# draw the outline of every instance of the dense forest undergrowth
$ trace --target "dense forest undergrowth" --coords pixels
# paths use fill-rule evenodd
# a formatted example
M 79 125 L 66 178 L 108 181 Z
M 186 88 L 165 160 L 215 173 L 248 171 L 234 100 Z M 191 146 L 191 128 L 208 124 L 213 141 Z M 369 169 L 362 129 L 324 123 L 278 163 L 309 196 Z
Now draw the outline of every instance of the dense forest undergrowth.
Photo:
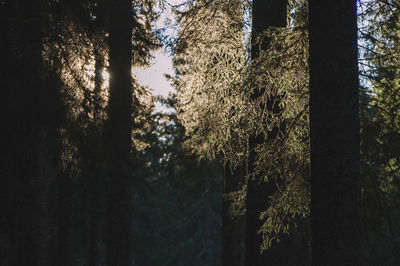
M 400 84 L 400 2 L 396 0 L 308 0 L 190 0 L 186 1 L 148 0 L 4 0 L 0 2 L 0 66 L 1 110 L 3 125 L 0 195 L 0 266 L 96 266 L 221 265 L 225 266 L 304 265 L 400 265 Z M 153 54 L 164 48 L 172 58 L 174 74 L 166 76 L 173 90 L 168 97 L 154 96 L 149 88 L 140 84 L 133 72 L 149 65 Z M 170 111 L 156 111 L 158 102 Z

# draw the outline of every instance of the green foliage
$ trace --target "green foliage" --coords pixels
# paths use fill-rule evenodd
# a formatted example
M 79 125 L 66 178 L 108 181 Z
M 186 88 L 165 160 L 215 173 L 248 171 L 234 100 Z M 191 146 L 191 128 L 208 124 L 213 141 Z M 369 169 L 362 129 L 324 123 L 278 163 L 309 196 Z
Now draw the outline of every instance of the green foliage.
M 400 243 L 400 200 L 399 188 L 400 182 L 400 104 L 400 60 L 400 7 L 398 1 L 368 1 L 360 4 L 360 17 L 362 26 L 360 31 L 361 43 L 361 50 L 360 67 L 362 80 L 361 95 L 361 149 L 363 188 L 363 199 L 364 229 L 366 237 L 366 256 L 370 265 L 382 264 L 389 265 L 395 265 L 399 264 L 399 258 L 396 254 Z
M 192 155 L 182 145 L 186 138 L 185 131 L 175 113 L 156 113 L 150 116 L 151 125 L 145 137 L 150 143 L 149 147 L 138 154 L 140 164 L 137 170 L 137 175 L 143 177 L 134 187 L 135 205 L 138 215 L 134 222 L 134 233 L 136 241 L 135 250 L 135 259 L 139 265 L 219 265 L 220 249 L 221 214 L 221 199 L 220 201 L 222 174 L 221 167 L 216 163 L 201 161 L 198 156 Z M 164 101 L 165 105 L 176 104 L 176 100 L 172 96 Z
M 50 15 L 48 28 L 55 31 L 55 34 L 45 39 L 43 55 L 47 65 L 56 69 L 60 80 L 61 101 L 64 106 L 65 116 L 59 126 L 59 176 L 52 185 L 53 191 L 51 197 L 55 202 L 52 206 L 51 213 L 53 224 L 53 264 L 60 265 L 61 261 L 65 264 L 88 263 L 97 264 L 104 260 L 105 256 L 104 252 L 105 244 L 104 238 L 106 189 L 105 190 L 106 166 L 104 140 L 104 126 L 107 119 L 107 112 L 109 92 L 108 83 L 108 57 L 107 36 L 108 22 L 105 16 L 104 1 L 50 1 L 49 6 L 54 13 Z M 160 46 L 158 35 L 153 29 L 157 15 L 154 9 L 155 1 L 133 1 L 135 11 L 133 36 L 134 46 L 134 66 L 142 66 L 148 64 L 150 57 L 150 52 Z M 141 86 L 133 79 L 135 106 L 131 122 L 135 124 L 132 134 L 134 150 L 143 150 L 149 143 L 142 137 L 149 126 L 147 120 L 152 110 L 153 103 L 147 88 Z
M 300 23 L 307 20 L 298 16 L 292 27 L 280 29 L 271 29 L 258 36 L 258 41 L 269 40 L 269 45 L 253 63 L 250 76 L 252 85 L 256 88 L 265 88 L 265 92 L 256 102 L 255 118 L 257 122 L 257 131 L 262 133 L 265 137 L 264 142 L 256 147 L 257 155 L 256 166 L 251 176 L 262 176 L 265 182 L 275 183 L 277 190 L 271 195 L 268 207 L 260 216 L 265 221 L 259 232 L 263 234 L 263 240 L 262 251 L 270 248 L 274 241 L 279 242 L 284 236 L 293 233 L 297 230 L 306 230 L 304 226 L 298 229 L 299 221 L 303 220 L 300 224 L 304 225 L 310 215 L 309 168 L 309 124 L 308 57 L 308 36 L 305 25 Z M 272 106 L 279 104 L 278 112 L 274 111 Z M 306 5 L 299 6 L 304 9 Z
M 257 43 L 267 39 L 270 43 L 270 48 L 262 52 L 257 60 L 249 63 L 248 40 L 244 39 L 245 33 L 246 16 L 250 10 L 248 4 L 237 1 L 212 1 L 207 4 L 196 0 L 182 16 L 180 22 L 180 38 L 176 44 L 176 54 L 175 65 L 178 73 L 175 82 L 178 93 L 178 115 L 186 129 L 186 133 L 189 137 L 187 145 L 200 155 L 213 159 L 222 153 L 227 161 L 234 167 L 246 164 L 249 156 L 248 143 L 249 136 L 256 133 L 265 136 L 265 141 L 256 147 L 256 166 L 253 172 L 248 173 L 248 177 L 262 176 L 265 182 L 274 182 L 280 187 L 275 194 L 271 196 L 271 204 L 261 217 L 266 222 L 260 230 L 264 237 L 264 249 L 268 249 L 273 241 L 277 241 L 292 228 L 296 228 L 296 218 L 308 219 L 309 211 L 308 169 L 309 161 L 308 136 L 308 69 L 307 60 L 308 48 L 307 33 L 304 28 L 306 21 L 303 10 L 306 6 L 303 1 L 290 3 L 293 16 L 293 26 L 285 29 L 271 29 L 259 36 Z M 271 111 L 271 106 L 279 103 L 270 101 L 272 94 L 279 102 L 280 113 Z M 256 101 L 252 100 L 253 92 L 264 88 L 265 92 Z M 272 128 L 279 128 L 278 136 L 271 139 Z M 237 10 L 233 14 L 225 11 L 226 6 L 231 6 L 231 10 Z M 195 33 L 193 25 L 197 25 Z M 271 176 L 277 177 L 272 181 Z
M 249 93 L 243 86 L 248 58 L 242 37 L 243 36 L 242 21 L 245 11 L 242 7 L 240 1 L 214 1 L 206 3 L 200 1 L 192 3 L 191 8 L 184 13 L 180 19 L 180 37 L 175 46 L 175 65 L 177 72 L 177 77 L 175 82 L 179 100 L 178 115 L 185 127 L 187 135 L 191 136 L 187 143 L 194 150 L 199 154 L 208 158 L 216 158 L 221 152 L 237 164 L 244 159 L 242 154 L 246 146 L 247 135 L 245 128 L 250 123 L 247 115 L 249 107 L 248 99 Z

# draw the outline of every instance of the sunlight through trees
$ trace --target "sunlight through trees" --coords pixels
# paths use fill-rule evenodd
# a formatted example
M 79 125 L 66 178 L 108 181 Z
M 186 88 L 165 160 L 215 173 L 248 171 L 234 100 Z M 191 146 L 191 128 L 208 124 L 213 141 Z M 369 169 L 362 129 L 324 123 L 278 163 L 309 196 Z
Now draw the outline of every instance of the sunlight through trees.
M 214 265 L 233 266 L 290 265 L 400 265 L 400 53 L 400 4 L 398 0 L 328 1 L 305 0 L 47 0 L 1 0 L 0 5 L 0 74 L 2 129 L 1 147 L 4 155 L 0 167 L 0 266 L 102 266 Z

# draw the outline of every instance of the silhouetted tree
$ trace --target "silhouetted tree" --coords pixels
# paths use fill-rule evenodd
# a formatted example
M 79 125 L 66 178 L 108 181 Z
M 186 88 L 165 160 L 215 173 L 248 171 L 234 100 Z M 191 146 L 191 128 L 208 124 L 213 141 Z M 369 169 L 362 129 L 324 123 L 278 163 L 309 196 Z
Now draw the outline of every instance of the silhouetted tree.
M 107 185 L 108 191 L 107 195 L 106 256 L 106 260 L 109 265 L 127 266 L 132 264 L 132 217 L 133 213 L 132 202 L 132 169 L 131 165 L 132 141 L 132 114 L 133 98 L 131 69 L 132 65 L 132 43 L 133 13 L 132 2 L 129 0 L 119 0 L 115 1 L 106 1 L 107 16 L 109 20 L 109 35 L 108 39 L 109 51 L 110 96 L 109 95 L 108 118 L 105 139 L 106 143 L 108 170 L 108 176 Z
M 244 162 L 246 142 L 243 130 L 232 128 L 232 122 L 244 121 L 248 119 L 242 115 L 246 109 L 246 103 L 243 98 L 246 93 L 241 86 L 243 79 L 247 55 L 245 49 L 247 43 L 243 41 L 244 27 L 244 17 L 249 8 L 248 1 L 235 0 L 227 1 L 216 0 L 212 1 L 199 0 L 191 2 L 183 12 L 177 10 L 180 27 L 179 38 L 175 43 L 174 51 L 176 55 L 175 65 L 177 74 L 175 84 L 178 91 L 178 116 L 190 137 L 186 141 L 195 152 L 214 160 L 222 152 L 224 159 L 224 182 L 222 200 L 223 209 L 222 218 L 222 265 L 243 265 L 244 233 L 244 194 L 245 172 L 246 166 Z
M 359 134 L 360 128 L 358 110 L 359 93 L 358 86 L 356 1 L 317 1 L 311 0 L 309 4 L 309 16 L 310 54 L 309 58 L 310 74 L 310 125 L 311 171 L 311 253 L 312 265 L 360 265 L 361 234 L 360 221 L 360 139 Z
M 225 160 L 224 171 L 224 180 L 223 208 L 222 241 L 222 265 L 226 266 L 230 265 L 234 266 L 243 264 L 243 257 L 244 236 L 243 232 L 244 225 L 243 208 L 238 204 L 239 198 L 243 193 L 241 193 L 245 179 L 245 168 L 243 164 L 241 167 L 230 167 L 230 162 Z
M 8 40 L 5 49 L 12 72 L 4 76 L 7 87 L 4 87 L 6 99 L 10 101 L 6 106 L 8 112 L 12 118 L 11 123 L 7 125 L 10 143 L 14 147 L 8 146 L 7 150 L 10 154 L 13 161 L 6 168 L 6 178 L 9 182 L 8 189 L 10 211 L 9 216 L 9 241 L 8 261 L 9 265 L 49 265 L 49 252 L 50 230 L 48 197 L 49 193 L 49 184 L 55 177 L 57 173 L 57 130 L 60 117 L 60 100 L 58 79 L 55 71 L 47 64 L 51 59 L 51 55 L 43 55 L 44 48 L 52 32 L 49 26 L 50 12 L 46 1 L 38 0 L 36 1 L 6 1 L 1 4 L 8 12 L 4 19 L 9 28 L 5 29 Z
M 268 177 L 268 182 L 265 182 L 263 174 L 250 177 L 247 183 L 246 208 L 246 237 L 245 260 L 245 266 L 251 266 L 266 265 L 270 263 L 272 258 L 268 255 L 268 251 L 261 253 L 261 248 L 263 241 L 262 235 L 258 233 L 262 225 L 260 217 L 261 213 L 267 208 L 269 198 L 275 190 L 274 177 Z M 268 38 L 259 40 L 259 37 L 262 32 L 272 27 L 286 27 L 287 1 L 276 0 L 267 2 L 254 0 L 252 8 L 252 34 L 251 59 L 254 60 L 259 56 L 259 53 L 268 48 L 269 42 Z M 259 133 L 252 133 L 249 140 L 249 157 L 248 161 L 249 173 L 252 173 L 256 167 L 256 159 L 257 153 L 255 149 L 257 145 L 261 144 L 265 141 L 272 142 L 278 133 L 279 129 L 275 127 L 265 136 Z M 269 96 L 266 100 L 267 110 L 275 113 L 279 113 L 278 93 L 276 88 L 255 88 L 251 98 L 255 101 L 260 101 L 260 105 L 262 105 L 260 98 L 269 90 Z

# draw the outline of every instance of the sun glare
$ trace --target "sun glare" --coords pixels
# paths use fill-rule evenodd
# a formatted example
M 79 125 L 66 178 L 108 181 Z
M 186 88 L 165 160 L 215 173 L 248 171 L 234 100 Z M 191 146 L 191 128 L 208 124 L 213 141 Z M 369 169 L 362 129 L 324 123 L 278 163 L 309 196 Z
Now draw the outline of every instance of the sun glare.
M 104 70 L 102 72 L 102 77 L 104 81 L 103 82 L 103 88 L 107 88 L 109 85 L 109 81 L 110 75 L 106 69 L 105 67 Z
M 102 78 L 106 81 L 110 80 L 109 79 L 109 74 L 105 68 L 102 73 Z

